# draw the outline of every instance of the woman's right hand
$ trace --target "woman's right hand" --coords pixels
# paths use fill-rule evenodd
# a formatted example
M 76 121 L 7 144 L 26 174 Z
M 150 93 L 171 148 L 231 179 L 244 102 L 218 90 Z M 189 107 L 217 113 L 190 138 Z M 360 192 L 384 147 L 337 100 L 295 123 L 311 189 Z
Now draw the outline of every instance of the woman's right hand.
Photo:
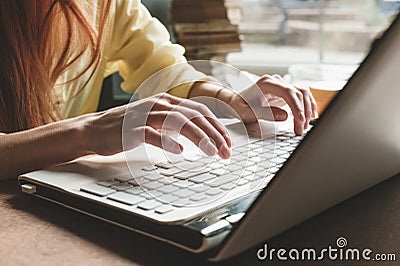
M 178 98 L 165 93 L 163 93 L 128 104 L 107 110 L 96 114 L 88 115 L 84 127 L 89 145 L 89 152 L 101 155 L 111 155 L 125 150 L 134 148 L 145 142 L 161 148 L 172 153 L 178 153 L 182 152 L 182 146 L 175 140 L 167 135 L 171 133 L 179 133 L 186 137 L 199 147 L 204 153 L 210 156 L 217 154 L 222 158 L 226 159 L 230 157 L 230 148 L 232 144 L 228 133 L 224 126 L 220 124 L 214 114 L 204 105 L 191 100 Z

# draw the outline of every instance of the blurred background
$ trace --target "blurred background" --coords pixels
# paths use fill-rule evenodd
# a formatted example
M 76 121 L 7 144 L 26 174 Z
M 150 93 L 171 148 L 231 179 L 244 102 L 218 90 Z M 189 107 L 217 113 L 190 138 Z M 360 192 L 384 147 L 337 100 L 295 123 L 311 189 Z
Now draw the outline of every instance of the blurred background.
M 362 61 L 369 49 L 372 40 L 390 24 L 399 9 L 400 1 L 370 0 L 235 0 L 210 0 L 206 1 L 186 0 L 143 0 L 143 2 L 155 16 L 168 26 L 172 36 L 179 42 L 174 26 L 175 24 L 204 23 L 193 16 L 191 21 L 189 11 L 194 10 L 198 11 L 208 6 L 210 10 L 218 2 L 224 4 L 227 10 L 227 17 L 231 10 L 240 7 L 240 15 L 235 11 L 233 24 L 237 24 L 241 45 L 240 51 L 233 51 L 222 56 L 214 55 L 214 59 L 223 60 L 234 66 L 257 74 L 270 73 L 286 74 L 291 64 L 346 64 L 351 65 L 358 64 Z M 221 19 L 212 17 L 212 11 L 203 16 L 211 15 L 205 19 L 211 21 Z M 187 11 L 189 18 L 176 18 L 181 13 Z M 203 5 L 197 3 L 202 1 Z
M 374 39 L 388 27 L 398 13 L 400 1 L 392 0 L 230 0 L 141 0 L 152 14 L 165 24 L 170 32 L 173 41 L 185 46 L 187 59 L 210 59 L 227 63 L 237 68 L 257 75 L 268 74 L 280 74 L 296 85 L 307 84 L 311 81 L 340 80 L 346 81 L 366 56 Z M 117 74 L 109 78 L 112 83 L 114 98 L 125 100 L 130 98 L 119 89 L 121 79 Z

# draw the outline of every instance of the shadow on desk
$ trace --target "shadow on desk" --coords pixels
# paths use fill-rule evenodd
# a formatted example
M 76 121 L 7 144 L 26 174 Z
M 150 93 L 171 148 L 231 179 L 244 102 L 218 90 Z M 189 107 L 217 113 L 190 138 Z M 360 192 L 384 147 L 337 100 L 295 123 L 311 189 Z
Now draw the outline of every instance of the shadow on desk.
M 84 215 L 46 201 L 25 195 L 19 192 L 19 188 L 15 181 L 0 182 L 0 245 L 7 248 L 0 250 L 1 260 L 7 264 L 18 262 L 22 264 L 37 264 L 42 263 L 68 265 L 77 263 L 91 265 L 127 265 L 134 264 L 157 265 L 203 265 L 210 264 L 203 257 L 186 252 L 169 245 Z M 289 230 L 267 241 L 269 247 L 278 249 L 283 248 L 288 250 L 292 248 L 314 248 L 318 250 L 330 246 L 336 247 L 336 238 L 345 237 L 348 242 L 348 247 L 363 249 L 368 248 L 375 252 L 396 254 L 397 261 L 400 260 L 400 174 L 382 183 L 328 210 Z M 260 244 L 232 259 L 214 265 L 247 265 L 251 264 L 270 265 L 310 265 L 310 261 L 289 263 L 279 262 L 276 257 L 274 261 L 259 261 L 256 256 L 256 251 L 264 245 Z M 324 265 L 355 265 L 355 261 L 343 262 L 324 259 Z M 395 265 L 395 262 L 382 262 L 381 265 Z M 367 265 L 377 265 L 376 262 Z M 15 258 L 19 255 L 19 261 Z

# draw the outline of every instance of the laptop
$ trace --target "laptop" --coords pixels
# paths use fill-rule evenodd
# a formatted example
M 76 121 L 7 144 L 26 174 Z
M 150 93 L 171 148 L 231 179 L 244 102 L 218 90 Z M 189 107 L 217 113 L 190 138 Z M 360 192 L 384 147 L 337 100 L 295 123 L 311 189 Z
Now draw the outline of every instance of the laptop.
M 227 126 L 234 140 L 232 158 L 228 161 L 207 157 L 166 160 L 165 154 L 156 148 L 144 145 L 127 153 L 106 157 L 98 156 L 83 158 L 50 169 L 31 172 L 18 176 L 22 191 L 117 225 L 171 244 L 195 253 L 203 253 L 212 260 L 224 260 L 260 243 L 342 201 L 400 172 L 400 78 L 398 74 L 400 67 L 400 20 L 398 16 L 382 37 L 376 40 L 369 54 L 345 86 L 330 104 L 314 126 L 305 136 L 297 137 L 289 132 L 277 132 L 273 138 L 262 139 L 243 137 L 244 133 L 236 123 Z M 152 156 L 150 165 L 147 155 Z

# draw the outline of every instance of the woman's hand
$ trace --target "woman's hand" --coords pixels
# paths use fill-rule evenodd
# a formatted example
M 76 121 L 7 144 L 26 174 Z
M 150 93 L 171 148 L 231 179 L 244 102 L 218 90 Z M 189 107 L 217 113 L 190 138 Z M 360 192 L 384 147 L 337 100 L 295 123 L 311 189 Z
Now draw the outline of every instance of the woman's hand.
M 217 82 L 197 82 L 190 92 L 189 97 L 206 104 L 220 117 L 230 118 L 235 117 L 242 121 L 253 128 L 255 123 L 257 124 L 260 119 L 272 121 L 283 121 L 287 119 L 288 115 L 282 107 L 288 104 L 293 114 L 294 120 L 294 133 L 300 136 L 308 126 L 311 120 L 317 117 L 316 108 L 316 102 L 312 95 L 308 90 L 295 87 L 285 81 L 278 75 L 268 76 L 270 75 L 264 75 L 252 86 L 239 93 L 235 92 L 229 88 L 225 88 Z M 209 101 L 213 97 L 217 98 L 217 101 Z
M 182 152 L 182 148 L 180 144 L 168 135 L 178 133 L 183 135 L 193 142 L 205 153 L 210 156 L 217 154 L 222 158 L 226 159 L 230 157 L 230 148 L 232 144 L 228 132 L 217 120 L 214 114 L 205 105 L 190 100 L 178 98 L 167 94 L 160 94 L 131 103 L 127 105 L 118 107 L 99 113 L 91 115 L 85 127 L 89 137 L 90 149 L 93 153 L 104 155 L 110 155 L 120 152 L 124 149 L 131 149 L 145 142 L 174 153 L 178 153 Z M 125 135 L 122 139 L 122 133 Z
M 271 76 L 267 75 L 263 75 L 256 83 L 256 86 L 253 86 L 245 90 L 239 94 L 235 94 L 232 99 L 234 108 L 241 115 L 244 122 L 256 122 L 256 118 L 274 121 L 282 121 L 287 119 L 287 113 L 281 107 L 288 104 L 292 112 L 294 121 L 294 132 L 298 135 L 302 135 L 312 119 L 316 118 L 316 102 L 309 90 L 298 88 L 286 82 L 278 75 Z M 265 109 L 269 107 L 270 111 Z
M 232 107 L 236 113 L 240 115 L 240 119 L 245 123 L 251 124 L 256 122 L 260 119 L 275 121 L 283 121 L 287 119 L 288 115 L 281 107 L 288 104 L 293 114 L 294 120 L 294 133 L 300 136 L 308 126 L 311 120 L 316 118 L 316 103 L 311 93 L 305 89 L 297 88 L 283 80 L 280 76 L 276 75 L 272 76 L 264 75 L 257 81 L 255 85 L 250 87 L 238 94 L 228 89 L 224 89 L 217 94 L 217 98 Z

